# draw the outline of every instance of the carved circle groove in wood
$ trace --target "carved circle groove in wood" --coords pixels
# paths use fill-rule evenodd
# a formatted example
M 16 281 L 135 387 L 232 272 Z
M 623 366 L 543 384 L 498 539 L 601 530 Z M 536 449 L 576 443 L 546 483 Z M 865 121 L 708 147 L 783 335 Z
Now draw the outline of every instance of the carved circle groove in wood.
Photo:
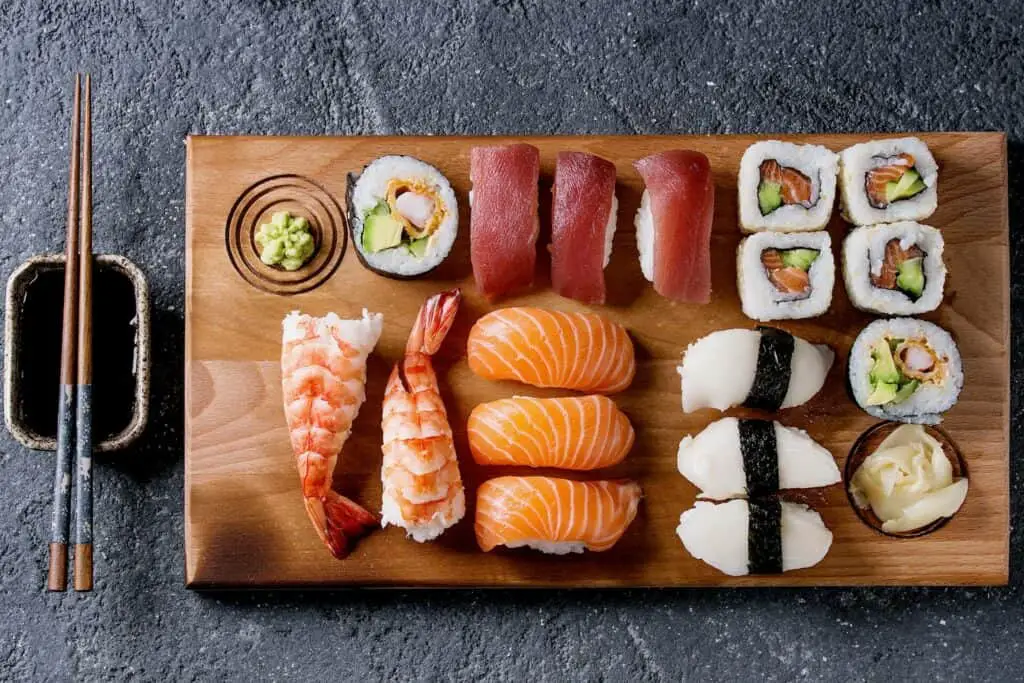
M 235 202 L 226 220 L 226 245 L 232 265 L 241 277 L 254 287 L 274 294 L 289 295 L 305 292 L 317 287 L 329 278 L 342 260 L 347 242 L 347 233 L 343 211 L 331 194 L 316 182 L 299 175 L 276 175 L 264 179 L 248 187 Z M 259 226 L 270 220 L 273 214 L 280 211 L 287 211 L 293 215 L 304 216 L 309 222 L 316 246 L 316 250 L 311 260 L 296 271 L 288 271 L 262 262 L 255 238 Z

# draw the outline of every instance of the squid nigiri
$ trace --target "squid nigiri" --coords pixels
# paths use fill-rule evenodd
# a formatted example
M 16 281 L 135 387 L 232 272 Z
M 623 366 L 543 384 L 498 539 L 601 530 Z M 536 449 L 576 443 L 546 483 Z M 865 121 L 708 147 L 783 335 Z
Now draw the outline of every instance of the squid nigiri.
M 489 480 L 479 487 L 476 509 L 475 529 L 478 545 L 486 552 L 500 545 L 512 548 L 529 547 L 551 554 L 581 553 L 585 550 L 604 551 L 614 546 L 636 516 L 641 494 L 640 485 L 630 481 L 603 481 L 581 482 L 549 477 L 525 477 L 507 476 Z
M 494 300 L 512 291 L 528 287 L 533 283 L 536 257 L 536 243 L 539 233 L 538 200 L 539 150 L 527 143 L 500 146 L 476 147 L 471 150 L 470 175 L 473 186 L 471 193 L 470 257 L 476 285 L 488 299 Z
M 646 279 L 654 283 L 655 290 L 663 296 L 678 301 L 704 304 L 710 302 L 711 284 L 710 241 L 714 204 L 714 187 L 709 160 L 702 153 L 686 150 L 671 150 L 648 156 L 635 162 L 634 166 L 643 178 L 646 186 L 635 221 L 641 268 Z
M 615 193 L 616 171 L 614 164 L 597 156 L 581 152 L 559 152 L 554 177 L 552 208 L 551 276 L 553 289 L 561 295 L 591 304 L 604 303 L 606 297 L 604 270 L 609 265 L 616 224 L 618 203 Z
M 332 477 L 340 453 L 351 431 L 352 424 L 365 398 L 366 361 L 381 335 L 383 316 L 365 311 L 361 320 L 344 320 L 332 313 L 320 318 L 293 312 L 283 320 L 282 367 L 282 385 L 285 415 L 300 476 L 306 511 L 318 534 L 336 558 L 342 558 L 348 554 L 351 544 L 378 524 L 377 517 L 356 503 L 331 489 Z
M 554 467 L 572 470 L 590 470 L 614 465 L 622 461 L 633 445 L 635 434 L 629 420 L 608 397 L 597 395 L 544 399 L 517 397 L 489 402 L 477 406 L 470 414 L 467 427 L 470 449 L 476 463 L 487 465 L 521 465 L 535 467 Z
M 480 318 L 471 329 L 467 345 L 469 366 L 475 374 L 491 380 L 516 380 L 539 387 L 552 387 L 607 394 L 618 392 L 629 386 L 635 374 L 636 366 L 633 344 L 625 328 L 599 315 L 583 313 L 570 313 L 526 307 L 515 307 L 494 311 Z

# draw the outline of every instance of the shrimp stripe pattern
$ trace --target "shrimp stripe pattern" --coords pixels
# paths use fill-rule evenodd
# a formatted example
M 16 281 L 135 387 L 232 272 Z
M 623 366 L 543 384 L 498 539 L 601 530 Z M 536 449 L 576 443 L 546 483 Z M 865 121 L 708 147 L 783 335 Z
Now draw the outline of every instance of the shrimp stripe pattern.
M 622 461 L 633 445 L 635 434 L 629 420 L 608 397 L 598 395 L 542 399 L 519 396 L 477 405 L 469 416 L 467 428 L 470 449 L 476 463 L 484 465 L 514 465 L 536 467 L 552 467 L 581 471 L 613 466 Z
M 456 289 L 438 294 L 428 299 L 421 309 L 412 330 L 403 360 L 393 369 L 386 388 L 382 412 L 383 456 L 381 475 L 383 492 L 382 524 L 400 526 L 417 542 L 433 540 L 465 515 L 465 495 L 446 411 L 430 357 L 439 349 L 453 322 L 461 299 L 460 291 Z
M 534 546 L 546 551 L 558 553 L 607 550 L 616 544 L 636 516 L 641 494 L 640 485 L 630 481 L 596 481 L 582 482 L 543 476 L 504 476 L 487 481 L 478 488 L 475 524 L 475 532 L 479 547 L 486 552 L 500 545 L 509 547 Z M 548 544 L 562 544 L 561 548 L 553 548 Z
M 540 387 L 549 387 L 608 394 L 623 390 L 632 382 L 636 369 L 633 344 L 625 328 L 597 314 L 560 312 L 528 307 L 514 307 L 494 311 L 480 318 L 471 330 L 467 346 L 469 366 L 474 373 L 489 380 L 515 380 Z
M 351 432 L 352 425 L 365 398 L 366 363 L 381 334 L 382 316 L 364 311 L 362 319 L 344 320 L 332 313 L 320 318 L 294 312 L 284 318 L 281 362 L 284 411 L 293 451 L 296 459 L 306 511 L 317 533 L 335 557 L 341 559 L 348 554 L 354 541 L 378 525 L 376 516 L 331 488 L 334 470 L 340 453 Z

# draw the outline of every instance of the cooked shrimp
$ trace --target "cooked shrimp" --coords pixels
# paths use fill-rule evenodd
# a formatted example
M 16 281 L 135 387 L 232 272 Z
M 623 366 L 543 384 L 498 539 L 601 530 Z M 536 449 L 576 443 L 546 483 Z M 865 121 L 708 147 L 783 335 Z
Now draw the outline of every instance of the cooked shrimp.
M 461 519 L 465 512 L 465 496 L 445 407 L 439 393 L 437 380 L 430 358 L 439 348 L 454 320 L 461 297 L 460 291 L 455 289 L 432 296 L 421 308 L 408 342 L 404 358 L 393 370 L 386 389 L 382 416 L 383 448 L 382 480 L 383 488 L 382 524 L 401 526 L 415 541 L 422 542 L 434 539 Z
M 283 321 L 282 382 L 285 415 L 298 467 L 306 510 L 318 534 L 334 555 L 340 559 L 347 555 L 351 543 L 378 524 L 376 516 L 331 489 L 333 472 L 340 452 L 350 433 L 353 422 L 365 398 L 366 360 L 380 337 L 383 316 L 364 312 L 362 320 L 342 320 L 333 313 L 320 318 L 293 312 Z

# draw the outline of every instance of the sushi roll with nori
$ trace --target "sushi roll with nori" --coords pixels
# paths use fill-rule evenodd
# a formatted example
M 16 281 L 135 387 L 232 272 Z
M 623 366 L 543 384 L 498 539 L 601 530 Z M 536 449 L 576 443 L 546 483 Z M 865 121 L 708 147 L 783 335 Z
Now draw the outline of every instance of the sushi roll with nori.
M 753 319 L 761 321 L 808 318 L 824 314 L 831 304 L 835 275 L 835 267 L 829 233 L 821 232 L 788 234 L 772 232 L 763 232 L 745 238 L 738 247 L 737 264 L 738 288 L 744 314 Z
M 937 209 L 937 188 L 938 166 L 927 145 L 917 137 L 877 140 L 852 146 L 840 152 L 840 185 L 841 211 L 846 220 L 856 225 L 869 225 L 909 220 L 913 221 L 927 219 Z
M 848 375 L 854 399 L 866 412 L 878 418 L 910 423 L 935 424 L 941 422 L 941 414 L 955 405 L 963 384 L 963 369 L 958 347 L 948 332 L 935 324 L 912 318 L 895 318 L 876 321 L 865 327 L 855 340 L 849 356 Z
M 744 232 L 775 231 L 791 232 L 800 231 L 817 231 L 823 229 L 830 219 L 835 200 L 838 156 L 823 146 L 799 144 L 770 140 L 755 143 L 746 150 L 741 160 L 738 183 L 740 224 Z
M 677 460 L 679 472 L 701 490 L 699 497 L 721 500 L 737 497 L 756 497 L 774 494 L 781 490 L 825 487 L 840 482 L 840 474 L 831 453 L 816 442 L 805 431 L 785 426 L 776 421 L 727 417 L 713 422 L 697 435 L 684 437 L 679 446 Z
M 749 574 L 774 574 L 814 566 L 823 559 L 831 547 L 832 535 L 818 513 L 804 505 L 769 498 L 750 501 L 739 499 L 719 504 L 699 501 L 681 515 L 677 533 L 687 551 L 694 557 L 731 576 L 741 576 Z
M 458 209 L 455 194 L 448 180 L 433 166 L 409 156 L 383 156 L 368 164 L 359 175 L 349 174 L 347 195 L 349 223 L 353 242 L 360 259 L 368 268 L 382 275 L 401 279 L 412 278 L 425 274 L 440 264 L 448 255 L 456 239 L 458 227 Z
M 935 310 L 941 304 L 946 274 L 943 258 L 944 242 L 941 232 L 933 227 L 909 221 L 860 227 L 851 231 L 843 243 L 843 270 L 847 292 L 854 306 L 865 311 L 886 315 L 915 315 Z
M 811 399 L 821 388 L 834 360 L 834 352 L 826 345 L 813 344 L 776 328 L 760 327 L 755 330 L 733 329 L 715 331 L 688 346 L 678 370 L 681 380 L 683 411 L 688 413 L 707 407 L 722 410 L 738 405 L 766 411 L 774 411 L 799 405 Z

